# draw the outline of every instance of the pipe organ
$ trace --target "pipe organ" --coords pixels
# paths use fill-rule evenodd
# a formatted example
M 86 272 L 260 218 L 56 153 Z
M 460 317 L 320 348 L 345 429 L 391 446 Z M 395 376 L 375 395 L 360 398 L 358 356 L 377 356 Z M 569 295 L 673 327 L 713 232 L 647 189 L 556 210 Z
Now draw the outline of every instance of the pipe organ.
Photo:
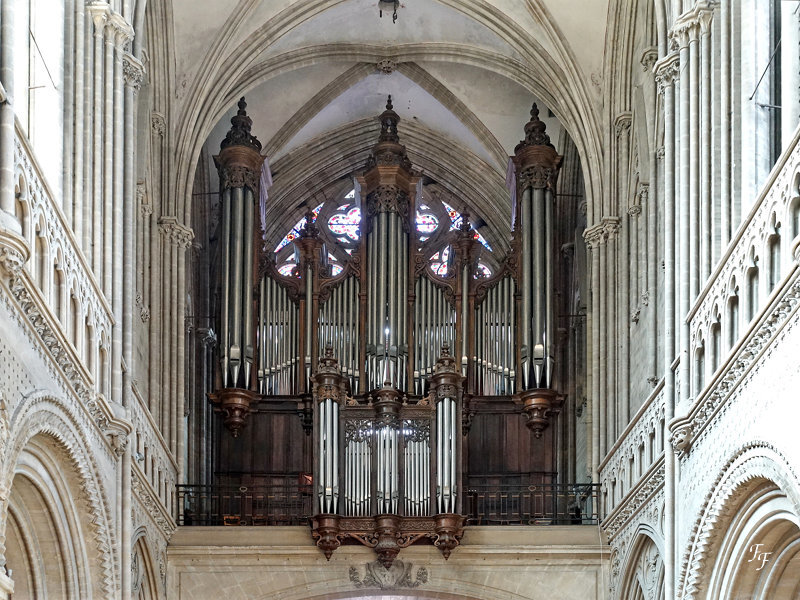
M 242 100 L 216 162 L 220 173 L 222 206 L 219 271 L 219 332 L 217 390 L 210 397 L 231 433 L 237 437 L 258 405 L 272 399 L 295 400 L 313 438 L 313 535 L 327 556 L 349 539 L 372 547 L 387 568 L 403 546 L 428 538 L 448 557 L 463 533 L 462 498 L 462 432 L 467 425 L 463 414 L 473 397 L 506 397 L 522 407 L 530 429 L 538 438 L 558 411 L 553 304 L 553 189 L 560 162 L 534 106 L 524 139 L 515 150 L 515 197 L 511 251 L 502 259 L 495 257 L 466 212 L 429 196 L 400 142 L 391 97 L 381 117 L 381 134 L 363 171 L 354 176 L 354 188 L 344 204 L 309 208 L 302 222 L 274 249 L 266 247 L 254 219 L 262 157 Z

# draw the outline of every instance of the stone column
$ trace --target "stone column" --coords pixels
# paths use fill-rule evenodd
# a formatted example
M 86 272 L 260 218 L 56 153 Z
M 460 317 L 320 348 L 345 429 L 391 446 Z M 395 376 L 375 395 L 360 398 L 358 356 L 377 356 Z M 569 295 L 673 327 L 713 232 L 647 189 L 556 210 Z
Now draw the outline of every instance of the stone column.
M 21 227 L 15 217 L 14 149 L 15 132 L 14 127 L 14 43 L 15 37 L 14 22 L 15 2 L 5 1 L 0 6 L 0 82 L 3 88 L 3 97 L 0 106 L 0 232 L 7 232 L 18 235 L 22 234 Z
M 591 390 L 589 394 L 591 426 L 590 455 L 590 463 L 593 483 L 599 483 L 598 468 L 601 459 L 600 454 L 600 414 L 601 410 L 600 365 L 600 321 L 602 313 L 600 307 L 600 246 L 602 238 L 602 226 L 596 225 L 585 230 L 583 235 L 591 255 L 591 290 L 590 294 L 591 302 L 589 314 L 591 325 L 591 346 L 592 350 L 591 379 Z
M 662 201 L 663 210 L 664 252 L 665 273 L 664 306 L 664 391 L 665 414 L 664 439 L 668 439 L 669 433 L 668 425 L 674 414 L 675 392 L 675 376 L 672 366 L 675 356 L 676 251 L 675 218 L 675 202 L 676 182 L 675 164 L 676 160 L 675 93 L 674 83 L 679 73 L 679 64 L 678 55 L 672 54 L 659 61 L 656 65 L 656 80 L 659 91 L 664 97 L 664 121 L 665 125 L 664 142 L 664 191 Z M 664 527 L 665 543 L 664 561 L 665 565 L 665 598 L 674 598 L 675 580 L 675 457 L 669 452 L 665 452 L 665 523 Z
M 781 5 L 781 106 L 782 149 L 788 147 L 800 120 L 800 2 L 793 0 L 782 0 Z

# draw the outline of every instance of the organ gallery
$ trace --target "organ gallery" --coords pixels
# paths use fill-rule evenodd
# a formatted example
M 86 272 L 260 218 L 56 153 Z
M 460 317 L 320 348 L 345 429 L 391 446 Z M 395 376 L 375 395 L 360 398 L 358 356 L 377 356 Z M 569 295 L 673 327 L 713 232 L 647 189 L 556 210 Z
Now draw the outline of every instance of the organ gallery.
M 350 176 L 351 190 L 340 198 L 305 206 L 303 218 L 280 240 L 266 239 L 264 217 L 269 211 L 264 159 L 243 99 L 215 159 L 220 183 L 218 246 L 213 263 L 215 349 L 214 354 L 215 389 L 209 396 L 218 417 L 211 483 L 256 490 L 259 486 L 298 486 L 290 521 L 307 515 L 317 544 L 327 557 L 344 542 L 372 546 L 387 569 L 401 548 L 415 542 L 434 543 L 448 558 L 469 523 L 490 522 L 499 502 L 512 503 L 513 519 L 572 522 L 590 508 L 588 488 L 558 486 L 559 413 L 564 398 L 558 387 L 569 367 L 557 358 L 567 353 L 558 338 L 559 286 L 567 285 L 555 272 L 560 243 L 555 233 L 555 186 L 561 161 L 534 106 L 509 166 L 512 209 L 508 217 L 512 240 L 503 256 L 481 232 L 483 221 L 459 198 L 415 168 L 401 142 L 402 124 L 389 99 L 380 120 L 380 134 L 364 167 Z M 259 496 L 214 494 L 187 496 L 189 518 L 226 519 L 225 511 L 254 524 L 271 519 L 271 507 L 253 508 Z M 284 456 L 264 456 L 277 437 L 288 451 Z M 251 503 L 241 516 L 242 502 Z

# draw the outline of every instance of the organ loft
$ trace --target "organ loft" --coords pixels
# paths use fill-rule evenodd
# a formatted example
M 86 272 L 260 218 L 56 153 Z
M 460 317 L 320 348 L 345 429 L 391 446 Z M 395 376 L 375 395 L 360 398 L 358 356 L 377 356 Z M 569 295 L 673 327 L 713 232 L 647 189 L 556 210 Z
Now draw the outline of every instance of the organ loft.
M 342 544 L 360 543 L 373 548 L 387 569 L 402 548 L 414 543 L 432 543 L 448 558 L 470 524 L 535 523 L 572 524 L 593 518 L 592 485 L 569 483 L 558 467 L 567 463 L 570 425 L 560 413 L 567 394 L 573 392 L 581 323 L 573 327 L 574 298 L 579 295 L 566 251 L 576 216 L 558 204 L 556 189 L 561 158 L 551 142 L 535 103 L 509 166 L 508 185 L 513 207 L 508 217 L 510 239 L 503 245 L 487 236 L 483 220 L 448 189 L 416 169 L 401 142 L 403 128 L 390 96 L 380 120 L 380 134 L 364 167 L 342 179 L 340 197 L 305 203 L 303 218 L 281 239 L 267 239 L 270 173 L 242 99 L 215 161 L 219 177 L 216 245 L 208 266 L 211 353 L 197 361 L 213 371 L 213 388 L 206 391 L 215 415 L 208 423 L 205 467 L 197 473 L 198 483 L 180 489 L 183 524 L 309 524 L 318 547 L 328 558 Z

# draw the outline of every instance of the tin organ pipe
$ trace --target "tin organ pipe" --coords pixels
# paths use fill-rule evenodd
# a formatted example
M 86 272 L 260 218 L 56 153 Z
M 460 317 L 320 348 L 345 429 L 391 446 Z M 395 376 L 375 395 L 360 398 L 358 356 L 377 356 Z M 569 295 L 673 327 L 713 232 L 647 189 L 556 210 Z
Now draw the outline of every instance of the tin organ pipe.
M 540 190 L 544 207 L 544 226 L 545 236 L 541 242 L 544 247 L 544 256 L 543 261 L 545 286 L 543 293 L 545 298 L 544 327 L 545 337 L 543 341 L 545 346 L 545 386 L 552 387 L 552 374 L 554 359 L 552 348 L 554 336 L 553 325 L 553 300 L 551 290 L 553 290 L 553 270 L 554 260 L 552 255 L 553 223 L 553 209 L 552 192 L 548 189 Z
M 531 268 L 531 231 L 523 232 L 522 241 L 522 307 L 521 313 L 522 323 L 522 354 L 521 363 L 523 382 L 523 388 L 527 389 L 532 386 L 529 381 L 530 371 L 530 361 L 532 357 L 532 342 L 530 334 L 531 314 L 531 297 L 532 291 Z M 531 188 L 526 188 L 522 195 L 522 204 L 521 227 L 530 229 L 531 223 Z
M 397 272 L 398 262 L 397 227 L 399 219 L 395 213 L 389 213 L 387 217 L 389 229 L 388 232 L 389 243 L 388 264 L 388 272 L 389 278 L 388 285 L 392 287 L 387 291 L 389 298 L 389 334 L 388 344 L 390 348 L 389 360 L 390 360 L 388 372 L 390 373 L 389 381 L 395 384 L 400 385 L 396 377 L 397 351 L 394 351 L 394 360 L 392 360 L 392 346 L 397 346 L 398 334 L 398 323 L 397 290 L 398 285 Z
M 266 377 L 265 368 L 267 364 L 266 359 L 266 353 L 267 343 L 265 319 L 267 284 L 267 278 L 263 277 L 259 283 L 259 297 L 258 334 L 257 338 L 258 350 L 258 368 L 257 372 L 259 393 L 266 394 Z
M 468 324 L 469 302 L 469 293 L 468 293 L 471 271 L 468 265 L 465 265 L 462 270 L 461 287 L 461 376 L 466 376 L 467 372 L 468 356 Z
M 223 193 L 222 238 L 220 247 L 223 248 L 223 286 L 221 330 L 222 369 L 223 387 L 228 387 L 229 349 L 230 287 L 230 250 L 232 246 L 231 239 L 231 189 L 225 189 Z
M 338 512 L 339 485 L 339 407 L 338 403 L 331 400 L 332 410 L 331 419 L 332 439 L 332 468 L 333 472 L 332 483 L 332 496 L 333 498 L 332 509 L 333 514 Z
M 244 221 L 243 206 L 243 190 L 240 186 L 232 189 L 232 217 L 233 251 L 231 272 L 232 278 L 232 299 L 233 309 L 231 317 L 231 329 L 229 353 L 232 381 L 232 386 L 238 386 L 239 380 L 239 372 L 242 365 L 242 343 L 241 330 L 243 301 L 242 296 L 242 270 L 244 261 L 243 250 L 244 241 L 242 237 Z
M 305 369 L 305 380 L 308 381 L 311 375 L 312 351 L 312 319 L 313 309 L 312 305 L 313 299 L 313 276 L 312 267 L 308 265 L 305 272 L 305 355 L 304 359 Z
M 436 477 L 437 509 L 437 513 L 443 513 L 443 459 L 443 431 L 442 402 L 436 403 L 436 464 L 437 468 Z
M 244 293 L 243 297 L 244 307 L 244 368 L 244 387 L 249 389 L 251 385 L 251 373 L 254 359 L 253 326 L 253 304 L 252 300 L 253 278 L 253 265 L 250 259 L 253 255 L 253 224 L 254 208 L 253 193 L 251 189 L 245 188 L 244 192 L 243 209 L 245 214 L 243 235 L 244 239 Z

